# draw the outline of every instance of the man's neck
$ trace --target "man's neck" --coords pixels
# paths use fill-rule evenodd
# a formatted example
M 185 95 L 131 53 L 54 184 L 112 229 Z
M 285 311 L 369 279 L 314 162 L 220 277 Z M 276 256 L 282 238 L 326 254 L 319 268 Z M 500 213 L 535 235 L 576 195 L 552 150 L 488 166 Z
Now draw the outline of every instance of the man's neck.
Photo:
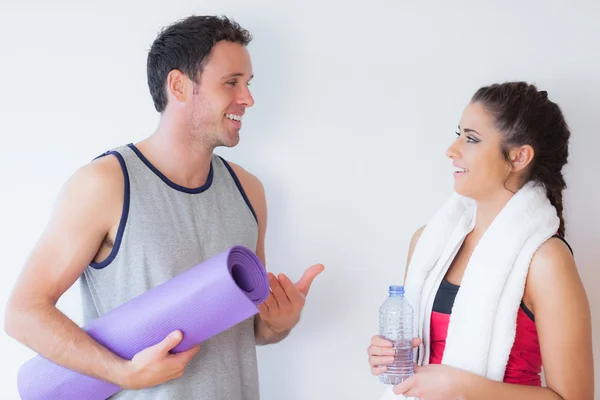
M 206 183 L 210 168 L 210 164 L 214 148 L 201 143 L 200 139 L 193 136 L 185 126 L 161 120 L 157 130 L 149 137 L 138 144 L 139 149 L 149 161 L 169 179 L 178 185 L 189 188 L 197 188 Z

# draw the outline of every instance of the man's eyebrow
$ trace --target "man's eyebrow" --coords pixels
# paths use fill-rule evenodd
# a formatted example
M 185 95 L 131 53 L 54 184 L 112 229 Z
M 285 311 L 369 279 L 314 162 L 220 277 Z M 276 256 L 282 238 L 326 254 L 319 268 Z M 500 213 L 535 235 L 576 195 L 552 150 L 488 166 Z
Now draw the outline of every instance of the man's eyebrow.
M 228 79 L 236 77 L 242 77 L 246 74 L 239 72 L 235 72 L 237 73 L 232 73 L 224 76 L 223 79 Z M 253 76 L 252 74 L 248 80 L 248 81 L 252 80 L 254 78 L 254 74 Z

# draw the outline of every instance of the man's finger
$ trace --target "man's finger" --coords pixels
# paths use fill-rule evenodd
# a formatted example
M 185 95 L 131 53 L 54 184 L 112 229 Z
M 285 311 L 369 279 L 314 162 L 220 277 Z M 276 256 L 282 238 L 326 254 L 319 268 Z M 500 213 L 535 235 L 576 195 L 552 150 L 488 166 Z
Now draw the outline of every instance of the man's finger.
M 420 346 L 421 342 L 422 342 L 420 338 L 414 338 L 411 343 L 413 348 L 416 347 Z
M 175 354 L 171 356 L 173 360 L 177 361 L 181 361 L 183 364 L 187 364 L 199 351 L 200 349 L 200 345 L 198 344 L 185 351 L 178 353 Z
M 174 347 L 180 343 L 183 338 L 182 332 L 179 330 L 177 330 L 172 332 L 167 336 L 159 343 L 153 346 L 161 351 L 166 354 L 170 352 Z
M 301 305 L 304 301 L 304 297 L 290 279 L 284 274 L 279 274 L 279 281 L 287 296 L 293 305 Z
M 268 294 L 268 296 L 264 303 L 269 309 L 269 313 L 271 314 L 277 311 L 278 309 L 278 305 L 277 301 L 274 296 L 272 292 Z
M 308 268 L 300 279 L 296 284 L 296 285 L 301 293 L 306 296 L 310 289 L 312 283 L 316 276 L 318 276 L 324 270 L 324 266 L 321 264 L 317 264 Z
M 257 307 L 261 316 L 268 317 L 269 313 L 269 309 L 267 305 L 264 302 L 260 304 Z
M 272 292 L 280 308 L 287 309 L 291 308 L 291 304 L 290 300 L 287 296 L 285 291 L 281 285 L 281 284 L 274 274 L 268 272 L 268 276 Z

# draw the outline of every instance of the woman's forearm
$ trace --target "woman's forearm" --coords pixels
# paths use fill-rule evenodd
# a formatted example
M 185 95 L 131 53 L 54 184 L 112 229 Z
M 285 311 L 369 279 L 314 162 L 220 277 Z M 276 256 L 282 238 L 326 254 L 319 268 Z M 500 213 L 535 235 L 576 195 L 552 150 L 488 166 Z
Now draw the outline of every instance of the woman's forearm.
M 468 379 L 464 387 L 464 395 L 462 400 L 503 400 L 507 399 L 516 400 L 565 400 L 555 392 L 548 388 L 499 382 L 490 380 L 473 374 Z

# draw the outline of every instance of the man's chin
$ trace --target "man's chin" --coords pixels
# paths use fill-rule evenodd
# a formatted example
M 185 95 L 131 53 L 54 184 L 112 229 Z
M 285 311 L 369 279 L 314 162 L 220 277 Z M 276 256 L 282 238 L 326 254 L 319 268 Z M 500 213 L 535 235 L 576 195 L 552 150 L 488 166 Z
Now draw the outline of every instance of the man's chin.
M 239 144 L 240 140 L 239 130 L 238 132 L 231 132 L 227 133 L 225 137 L 222 138 L 222 146 L 227 147 L 234 147 Z

